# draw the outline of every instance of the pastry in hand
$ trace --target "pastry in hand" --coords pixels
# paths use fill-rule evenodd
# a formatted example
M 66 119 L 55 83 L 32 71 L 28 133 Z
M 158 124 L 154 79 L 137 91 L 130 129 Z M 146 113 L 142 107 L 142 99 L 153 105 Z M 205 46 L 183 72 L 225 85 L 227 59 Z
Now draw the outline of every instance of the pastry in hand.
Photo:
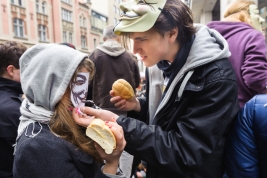
M 93 119 L 93 120 L 87 128 L 86 131 L 86 135 L 96 142 L 104 149 L 107 154 L 111 154 L 116 147 L 116 140 L 114 135 L 110 128 L 107 125 L 106 126 L 104 121 L 100 119 Z
M 115 81 L 112 86 L 112 90 L 114 91 L 115 96 L 119 96 L 124 99 L 128 100 L 132 99 L 135 95 L 134 91 L 132 87 L 126 80 L 122 79 L 119 79 Z

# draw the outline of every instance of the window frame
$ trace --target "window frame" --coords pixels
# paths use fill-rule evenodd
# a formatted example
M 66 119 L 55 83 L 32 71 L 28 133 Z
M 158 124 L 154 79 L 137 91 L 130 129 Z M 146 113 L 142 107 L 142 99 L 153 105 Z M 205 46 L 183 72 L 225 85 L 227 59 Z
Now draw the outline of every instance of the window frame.
M 43 41 L 46 42 L 47 40 L 47 27 L 45 25 L 41 24 L 39 24 L 38 27 L 38 31 L 39 41 Z
M 24 22 L 23 20 L 18 18 L 14 18 L 13 20 L 13 24 L 14 32 L 15 37 L 24 38 Z

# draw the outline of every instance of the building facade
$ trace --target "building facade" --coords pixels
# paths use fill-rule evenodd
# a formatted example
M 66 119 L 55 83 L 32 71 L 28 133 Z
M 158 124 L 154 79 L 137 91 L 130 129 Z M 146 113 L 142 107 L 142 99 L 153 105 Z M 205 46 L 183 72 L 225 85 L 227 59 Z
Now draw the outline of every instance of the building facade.
M 99 14 L 98 12 L 91 9 L 92 3 L 88 0 L 0 0 L 0 42 L 8 40 L 14 40 L 22 42 L 29 47 L 38 43 L 57 43 L 68 42 L 74 44 L 77 49 L 83 52 L 88 53 L 94 50 L 97 45 L 101 42 L 102 31 L 107 22 L 107 16 Z

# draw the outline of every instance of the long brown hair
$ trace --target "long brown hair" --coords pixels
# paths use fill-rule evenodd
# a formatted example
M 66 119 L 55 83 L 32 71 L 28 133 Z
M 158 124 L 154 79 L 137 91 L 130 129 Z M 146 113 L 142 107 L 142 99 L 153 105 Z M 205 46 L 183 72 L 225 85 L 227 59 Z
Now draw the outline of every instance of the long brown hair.
M 76 124 L 73 118 L 72 113 L 72 112 L 68 110 L 68 108 L 72 108 L 74 107 L 72 103 L 70 98 L 71 88 L 69 87 L 68 86 L 62 98 L 56 106 L 54 115 L 51 119 L 50 124 L 49 124 L 51 129 L 54 133 L 58 135 L 62 138 L 68 141 L 76 146 L 81 150 L 89 154 L 95 159 L 97 163 L 99 163 L 103 162 L 102 158 L 99 155 L 96 149 L 95 148 L 94 143 L 90 138 L 85 135 L 86 128 L 83 127 Z M 71 80 L 71 81 L 75 81 L 77 74 L 81 68 L 85 68 L 89 71 L 90 75 L 90 80 L 91 80 L 93 76 L 95 71 L 93 62 L 87 58 L 86 57 L 80 64 L 74 74 Z

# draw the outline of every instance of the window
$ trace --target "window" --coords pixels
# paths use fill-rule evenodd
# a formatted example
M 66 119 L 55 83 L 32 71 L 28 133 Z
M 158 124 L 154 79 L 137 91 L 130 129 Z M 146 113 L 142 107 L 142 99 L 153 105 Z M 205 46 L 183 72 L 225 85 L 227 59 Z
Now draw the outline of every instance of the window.
M 67 35 L 66 31 L 63 31 L 63 42 L 67 42 Z
M 118 14 L 121 15 L 120 8 L 118 8 Z
M 96 47 L 96 39 L 94 39 L 94 50 Z
M 19 6 L 20 6 L 24 5 L 21 3 L 24 1 L 20 0 L 11 0 L 10 2 L 13 4 L 15 4 Z
M 114 7 L 114 12 L 116 15 L 116 9 L 117 9 L 115 5 Z
M 36 0 L 36 11 L 39 12 L 39 0 Z
M 79 19 L 80 25 L 82 28 L 82 19 L 81 15 Z
M 73 39 L 72 34 L 70 31 L 69 36 L 69 43 L 72 43 L 73 41 L 72 37 Z
M 83 18 L 83 27 L 86 27 L 86 20 L 87 19 Z
M 24 31 L 23 22 L 21 19 L 15 18 L 14 19 L 14 28 L 15 36 L 18 37 L 23 37 L 24 36 L 24 32 L 22 31 Z
M 62 0 L 62 2 L 69 4 L 71 4 L 70 0 Z
M 62 9 L 62 18 L 63 20 L 71 22 L 72 20 L 72 12 L 65 9 Z
M 117 19 L 115 17 L 114 19 L 114 25 L 118 24 L 117 23 Z
M 86 36 L 81 36 L 81 44 L 82 48 L 85 48 L 86 46 Z
M 42 12 L 44 15 L 46 10 L 46 6 L 45 2 L 42 2 Z
M 265 8 L 267 11 L 267 7 L 263 7 L 259 10 L 261 15 L 262 14 L 265 12 Z
M 39 40 L 42 41 L 46 41 L 46 27 L 44 25 L 40 25 L 38 26 L 39 34 Z

